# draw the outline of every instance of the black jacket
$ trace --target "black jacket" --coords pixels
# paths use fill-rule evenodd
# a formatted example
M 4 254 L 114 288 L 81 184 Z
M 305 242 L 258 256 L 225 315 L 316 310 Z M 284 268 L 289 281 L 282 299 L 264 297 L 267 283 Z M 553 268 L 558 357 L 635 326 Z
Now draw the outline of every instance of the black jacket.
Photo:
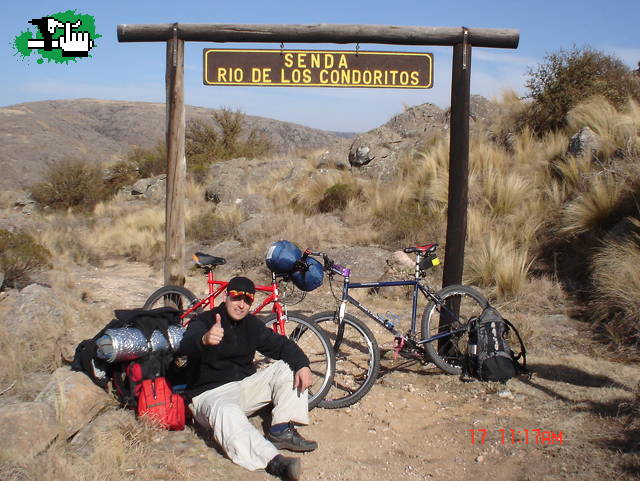
M 190 373 L 190 382 L 185 395 L 190 399 L 206 391 L 230 382 L 241 380 L 255 373 L 256 369 L 253 362 L 256 351 L 272 359 L 284 360 L 294 372 L 305 366 L 309 366 L 309 360 L 296 343 L 284 336 L 275 333 L 254 315 L 250 314 L 240 321 L 233 321 L 228 316 L 223 302 L 216 308 L 199 315 L 191 320 L 180 344 L 180 353 L 187 356 Z M 224 337 L 218 346 L 203 346 L 202 337 L 213 326 L 217 313 L 221 314 L 221 321 L 224 332 Z

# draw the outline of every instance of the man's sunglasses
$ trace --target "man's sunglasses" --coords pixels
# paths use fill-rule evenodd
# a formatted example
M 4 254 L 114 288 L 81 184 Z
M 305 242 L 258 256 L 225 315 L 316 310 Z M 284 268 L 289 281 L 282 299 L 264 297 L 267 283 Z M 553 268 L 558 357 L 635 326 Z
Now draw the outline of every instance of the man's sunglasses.
M 245 298 L 244 299 L 247 304 L 251 304 L 254 300 L 254 294 L 249 292 L 232 290 L 228 290 L 228 294 L 232 301 L 238 301 L 242 298 Z

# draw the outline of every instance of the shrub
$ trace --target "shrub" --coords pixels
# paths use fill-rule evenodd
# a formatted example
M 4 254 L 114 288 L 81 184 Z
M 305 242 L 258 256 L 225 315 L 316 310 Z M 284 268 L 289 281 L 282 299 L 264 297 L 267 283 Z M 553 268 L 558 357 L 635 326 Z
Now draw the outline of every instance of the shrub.
M 7 230 L 0 229 L 0 269 L 5 274 L 4 285 L 11 287 L 19 287 L 27 283 L 30 279 L 30 274 L 45 268 L 50 268 L 48 261 L 49 256 L 51 255 L 47 248 L 37 243 L 32 236 L 26 233 L 13 233 Z
M 582 49 L 573 47 L 570 51 L 561 50 L 547 55 L 544 62 L 535 69 L 528 70 L 529 78 L 525 84 L 533 101 L 524 114 L 526 122 L 536 134 L 541 135 L 549 131 L 563 128 L 567 121 L 567 114 L 575 105 L 594 95 L 602 95 L 617 108 L 625 104 L 628 98 L 640 99 L 640 79 L 618 58 L 587 47 Z
M 271 143 L 254 128 L 245 134 L 245 115 L 239 111 L 232 112 L 227 108 L 213 113 L 213 123 L 200 120 L 190 121 L 187 125 L 185 137 L 186 144 L 185 149 L 188 169 L 192 172 L 202 174 L 210 164 L 219 161 L 239 157 L 253 158 L 258 156 L 267 154 L 272 148 Z
M 327 189 L 324 194 L 318 205 L 319 211 L 325 213 L 344 209 L 347 205 L 350 199 L 357 198 L 362 193 L 355 185 L 342 183 L 336 183 Z
M 44 181 L 31 187 L 32 198 L 41 206 L 45 206 L 57 209 L 91 210 L 98 202 L 108 197 L 107 192 L 104 188 L 102 173 L 100 167 L 81 160 L 64 160 L 51 165 L 45 173 Z
M 107 169 L 107 174 L 104 179 L 104 188 L 107 195 L 110 196 L 114 195 L 123 187 L 135 183 L 140 177 L 139 170 L 137 165 L 127 160 L 115 163 Z
M 190 240 L 199 242 L 204 241 L 219 241 L 233 238 L 237 233 L 237 226 L 245 220 L 243 212 L 236 207 L 231 207 L 226 209 L 205 209 L 197 213 L 191 218 L 187 219 L 185 231 L 186 238 Z
M 146 178 L 166 173 L 167 165 L 167 153 L 165 141 L 160 141 L 152 148 L 137 148 L 130 152 L 127 157 L 128 162 L 135 165 L 141 178 Z

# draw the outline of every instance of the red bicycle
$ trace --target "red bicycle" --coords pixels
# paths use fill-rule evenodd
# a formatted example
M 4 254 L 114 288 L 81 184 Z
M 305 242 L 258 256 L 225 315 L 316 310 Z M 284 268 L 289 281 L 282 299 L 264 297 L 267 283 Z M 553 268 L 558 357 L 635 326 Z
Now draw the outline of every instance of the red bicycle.
M 272 328 L 274 332 L 287 336 L 299 345 L 309 359 L 311 371 L 314 375 L 314 383 L 309 389 L 309 408 L 311 409 L 319 404 L 331 387 L 335 366 L 335 358 L 332 345 L 326 333 L 307 317 L 297 312 L 288 313 L 286 305 L 280 300 L 280 280 L 287 280 L 287 275 L 272 273 L 271 285 L 256 285 L 256 291 L 268 294 L 251 313 L 258 314 L 267 306 L 272 303 L 272 313 L 263 318 L 266 326 Z M 214 309 L 215 299 L 227 289 L 228 281 L 215 280 L 214 271 L 215 267 L 226 263 L 226 259 L 198 252 L 192 256 L 197 265 L 207 275 L 208 295 L 200 299 L 186 287 L 171 285 L 162 287 L 151 294 L 143 306 L 144 310 L 162 307 L 171 307 L 181 311 L 182 326 L 187 326 L 192 318 L 206 309 Z M 260 365 L 270 362 L 265 358 L 257 354 L 256 363 Z

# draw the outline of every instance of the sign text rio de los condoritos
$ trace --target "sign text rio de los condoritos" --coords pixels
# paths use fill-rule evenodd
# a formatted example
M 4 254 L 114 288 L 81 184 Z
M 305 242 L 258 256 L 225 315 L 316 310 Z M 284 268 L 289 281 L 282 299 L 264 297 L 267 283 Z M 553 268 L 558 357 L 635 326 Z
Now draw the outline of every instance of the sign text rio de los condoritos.
M 429 53 L 391 52 L 294 50 L 204 49 L 204 85 L 211 85 L 339 87 L 392 88 L 431 88 L 433 84 L 433 56 Z

